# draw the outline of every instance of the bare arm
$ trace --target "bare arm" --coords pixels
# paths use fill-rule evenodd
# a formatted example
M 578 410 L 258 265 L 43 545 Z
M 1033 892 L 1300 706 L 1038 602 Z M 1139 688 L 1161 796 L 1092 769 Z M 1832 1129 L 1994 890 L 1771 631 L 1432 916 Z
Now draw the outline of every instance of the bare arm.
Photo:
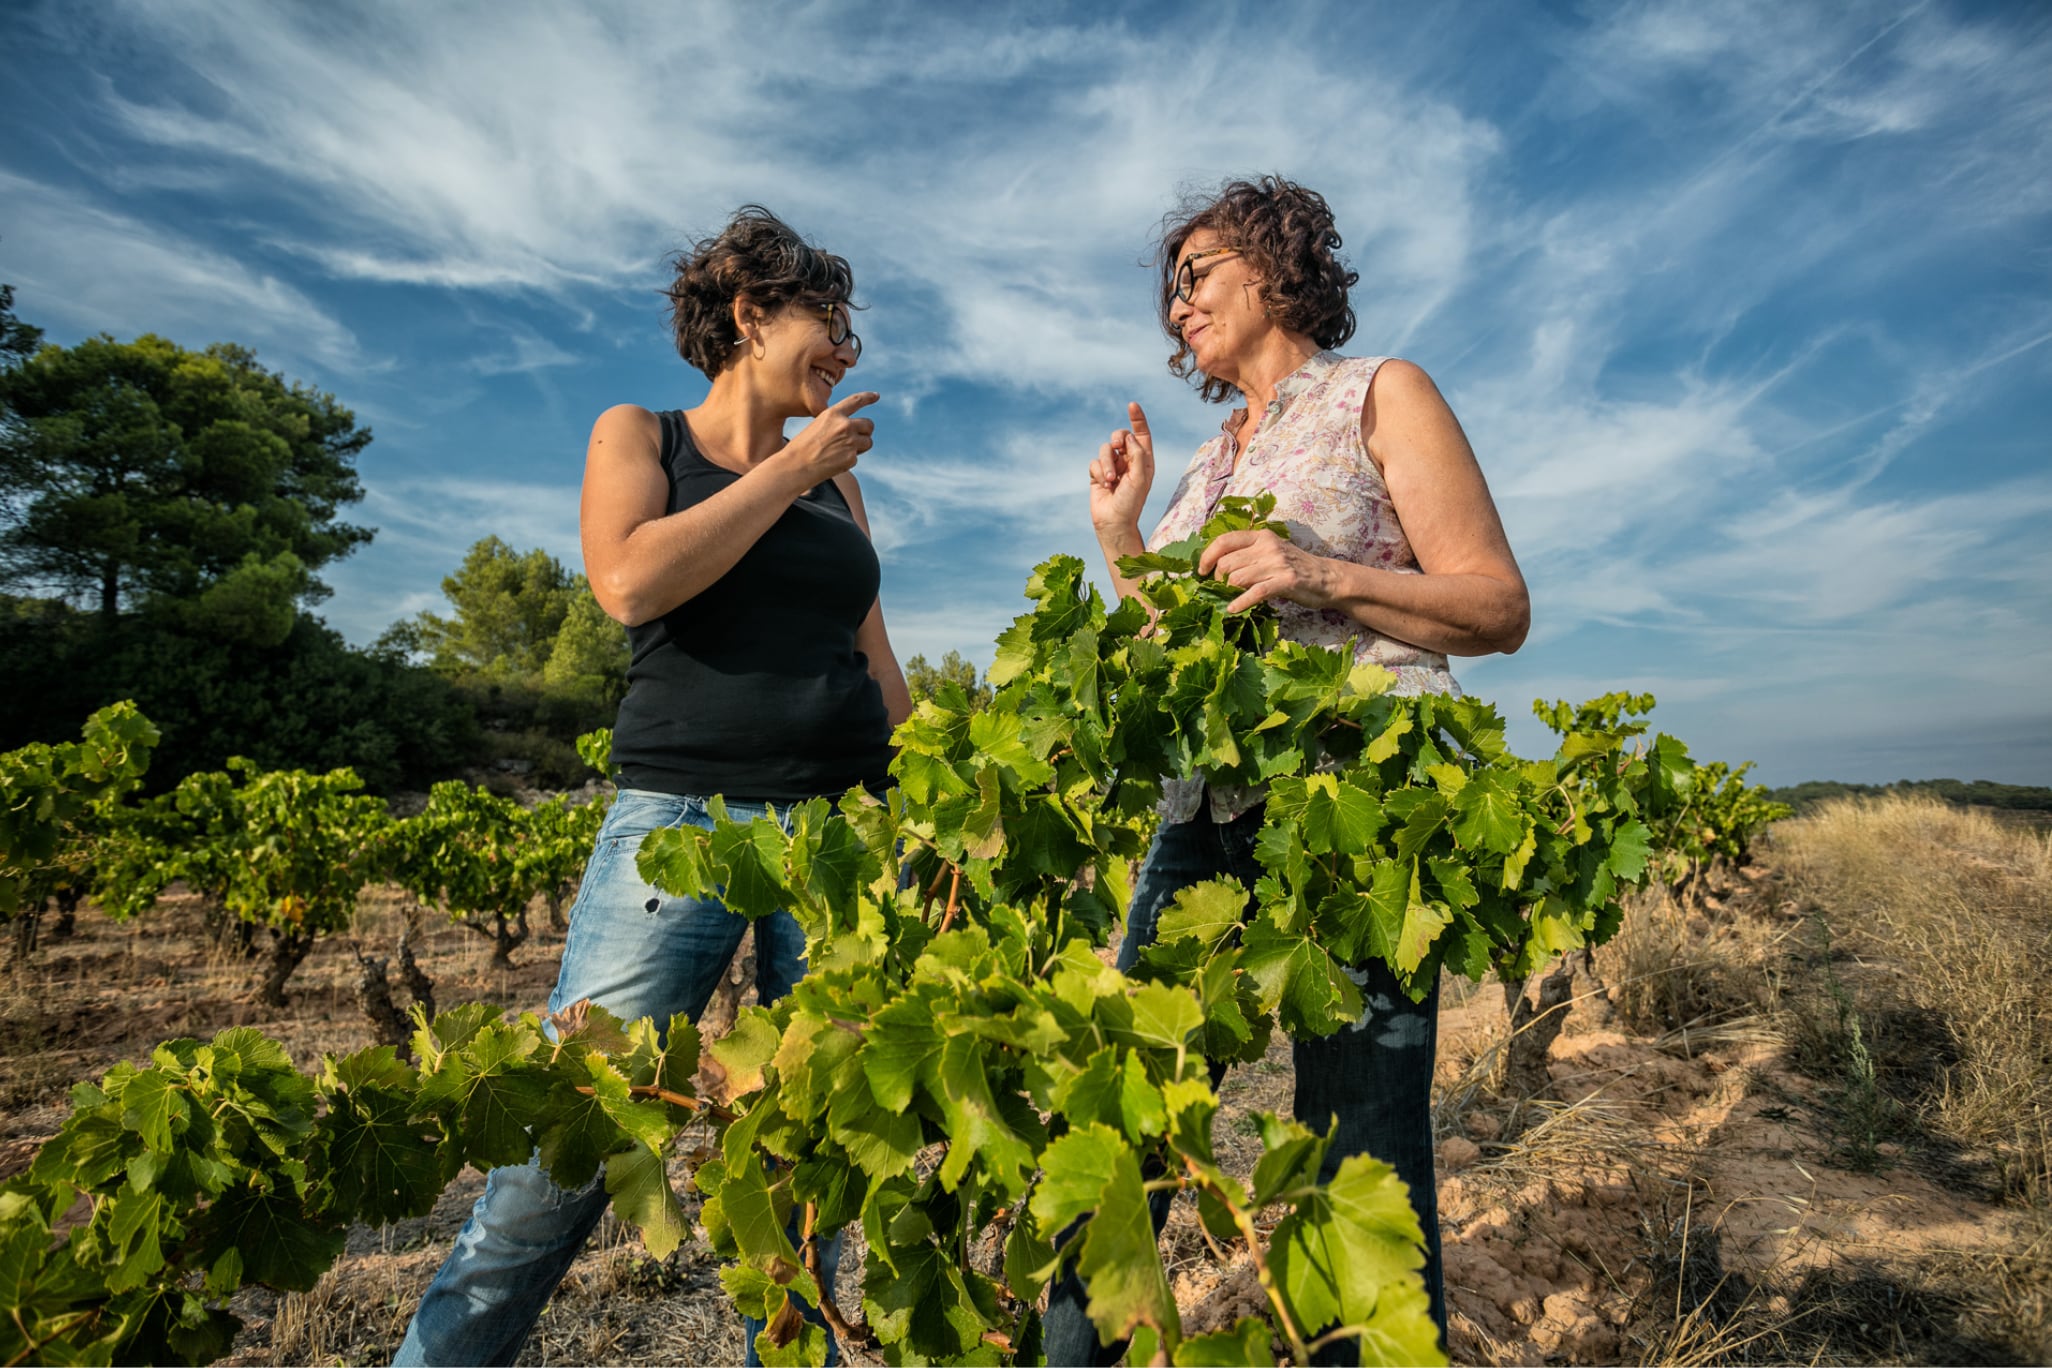
M 668 484 L 660 465 L 660 422 L 653 413 L 633 405 L 617 406 L 600 415 L 589 443 L 580 512 L 580 531 L 587 575 L 599 604 L 608 614 L 629 627 L 651 621 L 691 599 L 722 577 L 799 496 L 819 482 L 853 466 L 856 454 L 868 448 L 869 420 L 850 417 L 854 409 L 877 398 L 872 393 L 850 395 L 823 413 L 786 446 L 714 496 L 681 512 L 666 515 Z
M 1529 595 L 1475 456 L 1457 421 L 1429 377 L 1411 362 L 1389 361 L 1379 369 L 1364 405 L 1362 427 L 1366 448 L 1381 469 L 1399 519 L 1424 574 L 1404 574 L 1312 555 L 1268 533 L 1230 533 L 1213 540 L 1200 559 L 1200 569 L 1221 575 L 1246 591 L 1230 606 L 1234 612 L 1278 596 L 1312 607 L 1333 609 L 1389 637 L 1450 655 L 1478 655 L 1518 650 L 1529 628 Z
M 869 674 L 878 683 L 893 729 L 909 717 L 913 709 L 908 686 L 887 635 L 879 597 L 872 605 L 857 633 L 857 645 L 867 660 Z M 854 519 L 866 536 L 871 534 L 862 497 L 855 476 L 850 472 L 835 477 L 835 482 L 846 500 Z

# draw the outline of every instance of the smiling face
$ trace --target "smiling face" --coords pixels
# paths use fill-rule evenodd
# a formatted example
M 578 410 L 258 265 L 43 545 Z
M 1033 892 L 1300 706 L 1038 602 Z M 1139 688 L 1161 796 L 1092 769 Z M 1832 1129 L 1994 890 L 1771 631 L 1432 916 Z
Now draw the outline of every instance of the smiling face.
M 1356 323 L 1348 293 L 1360 278 L 1337 255 L 1341 242 L 1328 203 L 1313 190 L 1271 175 L 1254 180 L 1229 180 L 1212 193 L 1190 195 L 1164 220 L 1157 258 L 1156 317 L 1176 346 L 1167 363 L 1173 375 L 1200 379 L 1199 391 L 1205 400 L 1218 403 L 1246 393 L 1242 379 L 1261 386 L 1317 350 L 1342 346 L 1353 334 Z
M 740 365 L 749 371 L 751 382 L 781 400 L 791 416 L 817 416 L 833 403 L 833 389 L 859 359 L 860 343 L 848 326 L 846 305 L 832 305 L 833 316 L 823 304 L 795 301 L 765 314 L 740 306 L 736 311 L 743 314 Z
M 1276 330 L 1277 324 L 1266 314 L 1260 281 L 1247 257 L 1229 248 L 1216 232 L 1202 227 L 1189 234 L 1177 254 L 1176 270 L 1179 275 L 1187 269 L 1190 276 L 1190 298 L 1172 297 L 1167 318 L 1189 348 L 1195 367 L 1209 378 L 1234 383 L 1244 359 L 1251 356 Z

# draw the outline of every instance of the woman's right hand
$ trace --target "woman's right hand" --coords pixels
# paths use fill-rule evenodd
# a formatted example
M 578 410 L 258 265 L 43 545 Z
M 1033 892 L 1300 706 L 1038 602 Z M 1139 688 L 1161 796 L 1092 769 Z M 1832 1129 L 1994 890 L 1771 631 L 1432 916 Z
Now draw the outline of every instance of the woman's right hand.
M 803 492 L 854 467 L 860 454 L 871 450 L 874 425 L 873 420 L 854 416 L 856 411 L 880 400 L 877 392 L 856 392 L 837 401 L 818 414 L 777 456 L 785 465 Z
M 1113 432 L 1090 466 L 1090 518 L 1100 537 L 1135 533 L 1154 478 L 1154 461 L 1150 428 L 1141 406 L 1136 402 L 1128 405 L 1130 427 Z

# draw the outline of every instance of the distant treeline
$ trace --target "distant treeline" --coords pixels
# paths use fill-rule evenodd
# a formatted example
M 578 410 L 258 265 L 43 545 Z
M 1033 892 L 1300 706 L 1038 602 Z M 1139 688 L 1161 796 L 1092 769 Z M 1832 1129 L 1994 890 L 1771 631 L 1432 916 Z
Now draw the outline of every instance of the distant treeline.
M 1852 784 L 1833 781 L 1813 781 L 1769 791 L 1769 797 L 1801 811 L 1828 799 L 1851 796 L 1924 795 L 1959 805 L 1971 805 L 2023 811 L 2052 812 L 2052 788 L 1944 778 L 1928 780 L 1903 780 L 1887 785 Z
M 353 768 L 372 791 L 390 793 L 481 770 L 501 782 L 563 788 L 583 783 L 589 772 L 573 746 L 578 736 L 610 723 L 626 684 L 627 636 L 597 605 L 586 582 L 541 550 L 522 552 L 493 536 L 476 542 L 442 585 L 453 613 L 421 612 L 393 625 L 371 649 L 354 648 L 312 611 L 330 592 L 317 575 L 372 539 L 374 530 L 344 520 L 364 493 L 354 463 L 372 436 L 335 397 L 265 369 L 248 349 L 224 342 L 197 352 L 150 334 L 125 343 L 104 335 L 57 347 L 13 314 L 13 289 L 0 284 L 0 751 L 75 736 L 83 717 L 117 700 L 133 700 L 160 730 L 149 785 L 161 788 L 242 755 L 267 770 Z

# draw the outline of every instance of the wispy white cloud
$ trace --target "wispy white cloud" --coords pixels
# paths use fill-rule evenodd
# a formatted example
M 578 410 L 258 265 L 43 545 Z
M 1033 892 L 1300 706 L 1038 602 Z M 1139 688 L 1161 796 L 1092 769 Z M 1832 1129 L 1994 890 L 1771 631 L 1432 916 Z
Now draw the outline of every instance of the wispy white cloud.
M 28 317 L 126 336 L 146 330 L 205 340 L 235 340 L 257 346 L 272 365 L 304 360 L 328 371 L 359 372 L 371 364 L 353 332 L 298 288 L 274 274 L 159 223 L 148 222 L 95 203 L 82 195 L 0 169 L 0 258 L 9 281 L 19 288 L 18 308 Z
M 923 19 L 909 70 L 903 38 L 827 9 L 701 12 L 687 25 L 654 10 L 575 11 L 520 4 L 421 11 L 333 14 L 268 6 L 166 4 L 126 12 L 197 78 L 192 86 L 109 98 L 127 134 L 200 164 L 240 166 L 307 210 L 273 241 L 339 276 L 383 283 L 558 293 L 646 278 L 652 257 L 682 237 L 680 216 L 759 197 L 802 223 L 823 224 L 873 283 L 911 285 L 936 303 L 940 317 L 900 350 L 907 372 L 1052 389 L 1124 384 L 1160 366 L 1136 249 L 1176 183 L 1289 162 L 1317 179 L 1339 208 L 1372 279 L 1362 316 L 1385 333 L 1408 333 L 1457 282 L 1475 228 L 1471 185 L 1499 148 L 1494 131 L 1438 100 L 1395 100 L 1351 63 L 1301 69 L 1288 104 L 1231 74 L 1242 51 L 1223 32 L 1179 37 L 1170 61 L 1160 34 L 1110 25 L 1011 32 L 993 47 L 989 25 Z M 733 59 L 797 23 L 849 50 L 815 81 Z M 937 118 L 915 96 L 920 80 L 943 93 Z M 862 141 L 851 148 L 846 115 L 860 109 Z M 536 91 L 576 91 L 575 100 L 536 99 Z
M 467 363 L 470 369 L 487 376 L 528 372 L 553 367 L 580 364 L 585 358 L 558 345 L 530 329 L 520 329 L 513 332 L 507 350 L 475 356 Z
M 1216 418 L 1167 377 L 1140 256 L 1176 185 L 1271 170 L 1301 177 L 1331 198 L 1361 280 L 1356 351 L 1408 354 L 1437 374 L 1481 455 L 1535 594 L 1535 632 L 1523 655 L 1462 667 L 1508 699 L 1650 682 L 1709 737 L 1872 734 L 1918 674 L 1901 663 L 1904 630 L 1981 665 L 1947 684 L 1987 716 L 2021 716 L 2048 652 L 2043 488 L 2019 473 L 2017 422 L 2042 421 L 2052 309 L 2043 244 L 2052 202 L 2052 29 L 1932 4 L 1645 3 L 1546 21 L 1529 100 L 1505 101 L 1473 61 L 1498 38 L 1488 19 L 1412 31 L 1337 5 L 1206 24 L 1137 12 L 1088 19 L 816 4 L 571 11 L 538 3 L 332 10 L 165 0 L 90 16 L 46 10 L 90 83 L 119 73 L 121 42 L 146 38 L 162 73 L 92 100 L 96 141 L 44 222 L 87 225 L 88 244 L 0 225 L 0 261 L 30 260 L 82 325 L 134 330 L 117 288 L 85 277 L 95 259 L 200 260 L 202 283 L 137 295 L 158 323 L 274 344 L 328 301 L 427 299 L 483 338 L 432 356 L 433 384 L 369 386 L 381 436 L 363 520 L 384 527 L 375 546 L 330 577 L 384 606 L 409 602 L 487 532 L 576 561 L 573 493 L 567 485 L 476 479 L 464 458 L 420 455 L 518 372 L 550 455 L 582 434 L 577 406 L 633 352 L 617 326 L 628 300 L 656 283 L 658 257 L 747 198 L 764 201 L 852 261 L 869 302 L 861 383 L 884 391 L 877 452 L 862 465 L 900 651 L 988 653 L 988 636 L 1018 611 L 1018 576 L 1053 549 L 1090 553 L 1080 472 L 1129 397 L 1146 401 L 1161 438 L 1156 503 Z M 362 354 L 332 313 L 293 343 L 330 369 Z M 119 197 L 154 194 L 212 217 L 148 221 Z M 1995 409 L 2011 415 L 2001 461 L 1974 448 Z M 1762 702 L 1760 652 L 1801 697 Z M 796 33 L 831 61 L 776 62 Z
M 1733 131 L 1698 174 L 1715 174 L 1730 161 L 1757 161 L 1790 144 L 1841 144 L 1881 139 L 1905 175 L 1899 185 L 1874 185 L 1892 204 L 1915 200 L 1936 219 L 1983 226 L 2042 212 L 2052 197 L 2041 176 L 2018 177 L 2019 161 L 2041 157 L 2052 126 L 2052 96 L 2041 76 L 2052 53 L 2052 30 L 1998 19 L 1969 19 L 1935 3 L 1809 6 L 1747 0 L 1708 5 L 1668 1 L 1617 8 L 1591 32 L 1577 67 L 1604 95 L 1669 128 L 1683 120 Z M 1708 83 L 1723 93 L 1706 118 L 1685 83 Z M 1933 179 L 1948 184 L 1946 196 L 1929 195 Z M 1917 146 L 1909 135 L 1929 135 Z
M 444 575 L 455 568 L 468 546 L 493 534 L 520 549 L 540 547 L 572 567 L 582 563 L 577 531 L 577 486 L 418 475 L 368 479 L 361 519 L 378 527 L 378 542 L 414 555 L 432 556 Z
M 1758 527 L 1744 522 L 1722 528 L 1717 549 L 1678 558 L 1665 565 L 1662 577 L 1672 585 L 1687 585 L 1699 599 L 1747 602 L 1784 623 L 1811 624 L 1866 620 L 1981 577 L 1987 565 L 2003 566 L 2007 542 L 2027 536 L 2036 539 L 2052 509 L 2052 480 L 2018 481 L 1941 497 L 1863 501 L 1845 490 L 1817 497 L 1789 493 L 1766 501 Z
M 522 551 L 539 547 L 573 569 L 582 566 L 577 530 L 577 486 L 396 471 L 379 462 L 364 477 L 365 499 L 351 514 L 354 521 L 377 528 L 373 555 L 361 551 L 324 569 L 321 577 L 335 592 L 316 609 L 332 627 L 359 644 L 373 640 L 394 622 L 424 610 L 447 612 L 440 581 L 457 569 L 470 546 L 493 535 Z
M 115 96 L 111 106 L 131 135 L 187 156 L 244 165 L 314 209 L 326 236 L 306 230 L 299 245 L 334 271 L 369 279 L 470 287 L 523 285 L 553 290 L 619 278 L 642 267 L 662 208 L 705 192 L 695 167 L 744 164 L 743 148 L 722 145 L 718 117 L 745 89 L 738 70 L 707 58 L 721 50 L 721 10 L 704 10 L 685 25 L 652 11 L 618 14 L 618 28 L 583 10 L 512 6 L 338 13 L 248 5 L 133 6 L 127 16 L 182 59 L 196 84 L 157 98 Z M 673 107 L 702 111 L 682 138 Z
M 910 461 L 879 462 L 863 472 L 866 483 L 877 490 L 879 543 L 887 549 L 960 531 L 966 525 L 995 530 L 1007 540 L 1034 546 L 1087 523 L 1086 473 L 1088 460 L 1106 434 L 1077 420 L 998 436 L 989 449 Z

